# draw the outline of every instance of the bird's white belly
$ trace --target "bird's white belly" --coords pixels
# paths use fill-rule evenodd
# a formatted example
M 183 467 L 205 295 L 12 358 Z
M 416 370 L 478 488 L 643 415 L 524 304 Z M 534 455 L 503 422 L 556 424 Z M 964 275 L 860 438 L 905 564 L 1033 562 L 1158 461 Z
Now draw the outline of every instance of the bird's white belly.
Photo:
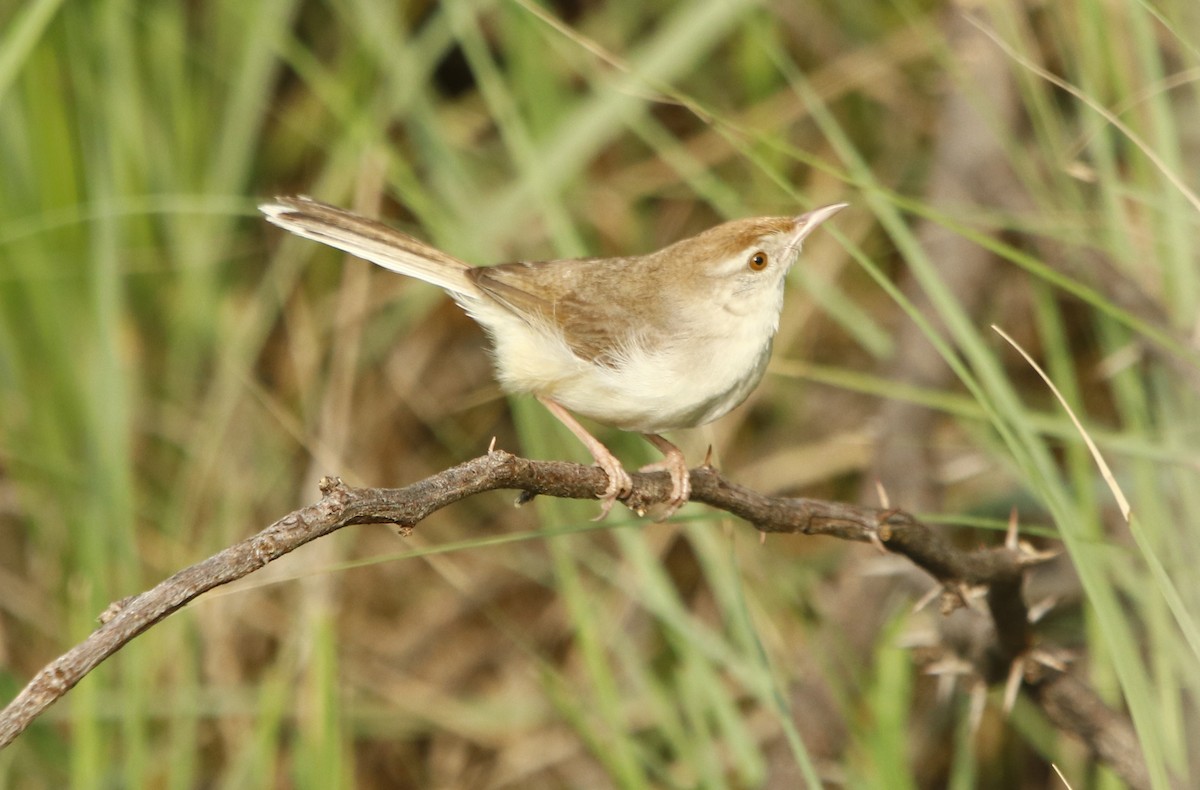
M 704 424 L 720 417 L 742 402 L 760 381 L 770 355 L 771 335 L 763 332 L 735 333 L 697 343 L 666 344 L 652 351 L 635 347 L 608 366 L 577 358 L 562 341 L 542 332 L 493 332 L 499 376 L 507 391 L 522 391 L 552 398 L 570 411 L 620 429 L 654 433 Z

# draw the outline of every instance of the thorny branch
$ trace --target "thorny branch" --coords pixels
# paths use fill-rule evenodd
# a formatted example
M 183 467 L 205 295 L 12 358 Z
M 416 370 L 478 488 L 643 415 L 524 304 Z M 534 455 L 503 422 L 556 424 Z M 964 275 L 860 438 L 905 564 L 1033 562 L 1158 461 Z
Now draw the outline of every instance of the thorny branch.
M 0 750 L 10 744 L 30 723 L 99 664 L 144 631 L 205 592 L 248 575 L 310 541 L 354 524 L 391 523 L 409 530 L 438 509 L 475 494 L 496 489 L 520 490 L 524 500 L 537 495 L 582 499 L 596 498 L 606 488 L 606 477 L 600 469 L 568 463 L 527 460 L 503 451 L 493 451 L 403 488 L 350 488 L 337 479 L 321 480 L 322 499 L 281 518 L 253 536 L 171 576 L 149 591 L 114 602 L 100 617 L 101 624 L 88 638 L 43 668 L 0 714 Z M 1021 588 L 1024 572 L 1041 558 L 1016 546 L 969 551 L 957 549 L 935 532 L 903 511 L 804 498 L 770 497 L 726 480 L 711 466 L 691 470 L 692 499 L 742 518 L 764 533 L 800 533 L 869 543 L 907 558 L 933 576 L 944 588 L 944 601 L 951 605 L 966 605 L 970 588 L 982 588 L 998 639 L 976 670 L 987 682 L 999 682 L 1032 651 L 1033 641 Z M 1133 787 L 1148 787 L 1145 765 L 1128 719 L 1104 706 L 1088 686 L 1064 672 L 1026 661 L 1025 681 L 1031 695 L 1057 727 L 1077 737 Z M 666 473 L 633 474 L 634 488 L 625 503 L 639 514 L 666 498 L 670 487 Z

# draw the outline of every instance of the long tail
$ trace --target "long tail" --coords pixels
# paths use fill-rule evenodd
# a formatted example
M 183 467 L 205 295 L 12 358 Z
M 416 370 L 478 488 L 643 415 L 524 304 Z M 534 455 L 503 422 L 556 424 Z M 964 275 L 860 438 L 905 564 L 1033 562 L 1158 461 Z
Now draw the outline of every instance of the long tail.
M 470 265 L 419 240 L 376 221 L 305 196 L 284 196 L 258 206 L 270 222 L 297 235 L 326 244 L 396 272 L 417 278 L 443 288 L 455 296 L 476 297 L 480 292 L 466 275 Z

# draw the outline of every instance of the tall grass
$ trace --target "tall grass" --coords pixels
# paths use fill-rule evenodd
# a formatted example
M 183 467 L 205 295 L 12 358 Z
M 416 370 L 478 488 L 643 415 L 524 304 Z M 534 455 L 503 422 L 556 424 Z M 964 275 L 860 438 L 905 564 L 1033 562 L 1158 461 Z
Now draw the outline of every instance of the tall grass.
M 538 457 L 587 457 L 530 402 L 505 402 L 492 381 L 480 334 L 434 291 L 266 229 L 253 206 L 272 192 L 301 191 L 388 217 L 459 256 L 478 262 L 650 250 L 726 217 L 787 212 L 845 199 L 854 207 L 809 245 L 776 348 L 777 371 L 742 410 L 683 442 L 695 462 L 712 439 L 725 472 L 749 485 L 853 497 L 874 437 L 868 421 L 881 397 L 913 398 L 946 415 L 930 446 L 971 474 L 947 477 L 946 502 L 961 517 L 1002 513 L 1015 501 L 1060 541 L 1080 582 L 1052 639 L 1074 643 L 1083 675 L 1132 718 L 1157 787 L 1192 770 L 1200 633 L 1197 373 L 1200 46 L 1193 4 L 1056 3 L 1032 10 L 991 2 L 977 12 L 1018 86 L 1024 127 L 1001 132 L 1025 202 L 951 210 L 922 203 L 943 91 L 964 89 L 986 113 L 989 91 L 957 81 L 964 69 L 943 31 L 958 6 L 702 2 L 579 4 L 564 11 L 526 2 L 356 2 L 30 3 L 0 9 L 0 686 L 10 696 L 44 662 L 87 633 L 102 609 L 313 498 L 320 473 L 368 484 L 403 484 L 499 444 Z M 774 538 L 764 551 L 749 530 L 692 506 L 675 525 L 652 525 L 619 513 L 596 527 L 591 504 L 540 501 L 516 511 L 500 493 L 449 508 L 402 540 L 380 526 L 348 531 L 188 608 L 103 665 L 0 757 L 0 786 L 722 787 L 809 784 L 996 786 L 1048 782 L 1045 759 L 1057 762 L 1076 788 L 1115 785 L 1070 739 L 1053 736 L 1031 705 L 972 730 L 966 696 L 940 703 L 904 645 L 918 624 L 903 597 L 878 602 L 888 621 L 869 651 L 839 659 L 827 641 L 838 569 L 871 570 L 870 551 Z M 967 311 L 946 285 L 946 266 L 913 232 L 920 219 L 941 223 L 991 250 L 1002 264 L 987 316 Z M 892 387 L 875 372 L 896 352 L 895 327 L 918 321 L 958 378 L 945 390 Z M 999 323 L 1035 352 L 1114 468 L 1135 516 L 1124 524 L 1077 432 L 1041 384 L 987 326 Z M 794 702 L 817 672 L 848 742 L 831 757 L 814 734 L 827 720 Z M 915 312 L 893 283 L 911 271 L 936 314 Z M 630 467 L 649 454 L 636 439 L 604 434 Z M 926 741 L 906 727 L 939 705 L 945 721 Z M 932 775 L 914 753 L 945 764 Z

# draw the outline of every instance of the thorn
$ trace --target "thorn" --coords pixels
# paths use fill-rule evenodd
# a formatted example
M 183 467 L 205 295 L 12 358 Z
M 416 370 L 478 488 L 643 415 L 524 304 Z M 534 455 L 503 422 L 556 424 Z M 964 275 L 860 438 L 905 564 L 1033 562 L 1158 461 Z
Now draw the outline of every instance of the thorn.
M 878 478 L 875 482 L 876 491 L 880 501 L 881 507 L 886 510 L 891 510 L 890 498 L 885 487 Z
M 703 468 L 712 469 L 713 453 L 713 447 L 710 443 L 707 448 L 702 466 Z
M 1066 672 L 1068 669 L 1066 660 L 1041 649 L 1036 649 L 1030 654 L 1030 658 L 1037 663 L 1060 672 Z
M 759 532 L 759 540 L 760 546 L 764 546 L 766 542 L 766 538 L 767 536 L 766 532 Z
M 974 685 L 972 689 L 970 697 L 969 728 L 973 738 L 977 735 L 981 724 L 986 702 L 987 689 L 986 684 L 981 682 Z
M 1018 559 L 1019 563 L 1024 566 L 1031 566 L 1044 563 L 1056 558 L 1062 553 L 1061 549 L 1049 549 L 1040 551 L 1036 549 L 1029 543 L 1022 541 L 1020 555 Z
M 964 582 L 960 584 L 960 592 L 969 608 L 977 609 L 975 602 L 984 598 L 988 591 L 986 585 L 981 585 L 971 586 Z
M 1019 547 L 1018 516 L 1018 511 L 1016 505 L 1013 505 L 1010 512 L 1008 527 L 1005 540 L 1005 547 L 1012 551 L 1018 551 Z
M 1024 678 L 1024 674 L 1026 658 L 1019 655 L 1011 664 L 1005 689 L 1003 710 L 1006 716 L 1010 716 Z
M 955 656 L 948 656 L 935 661 L 926 667 L 924 674 L 932 676 L 968 676 L 974 672 L 973 666 L 965 660 Z
M 937 695 L 939 700 L 947 700 L 953 692 L 958 682 L 958 678 L 971 676 L 974 672 L 973 665 L 960 658 L 951 656 L 942 658 L 927 666 L 922 673 L 937 678 Z
M 940 585 L 935 585 L 920 598 L 913 606 L 912 611 L 914 614 L 925 608 L 936 599 L 943 589 Z
M 882 554 L 887 555 L 888 552 L 876 529 L 872 531 L 868 532 L 868 538 L 872 545 Z
M 936 698 L 939 704 L 945 705 L 952 697 L 957 685 L 957 676 L 949 674 L 944 674 L 937 677 L 936 682 Z
M 488 446 L 487 452 L 489 455 L 495 452 L 496 447 L 497 443 L 497 437 L 493 436 Z
M 1032 624 L 1038 623 L 1044 616 L 1054 608 L 1058 601 L 1058 596 L 1048 596 L 1030 606 L 1028 610 L 1028 622 Z

